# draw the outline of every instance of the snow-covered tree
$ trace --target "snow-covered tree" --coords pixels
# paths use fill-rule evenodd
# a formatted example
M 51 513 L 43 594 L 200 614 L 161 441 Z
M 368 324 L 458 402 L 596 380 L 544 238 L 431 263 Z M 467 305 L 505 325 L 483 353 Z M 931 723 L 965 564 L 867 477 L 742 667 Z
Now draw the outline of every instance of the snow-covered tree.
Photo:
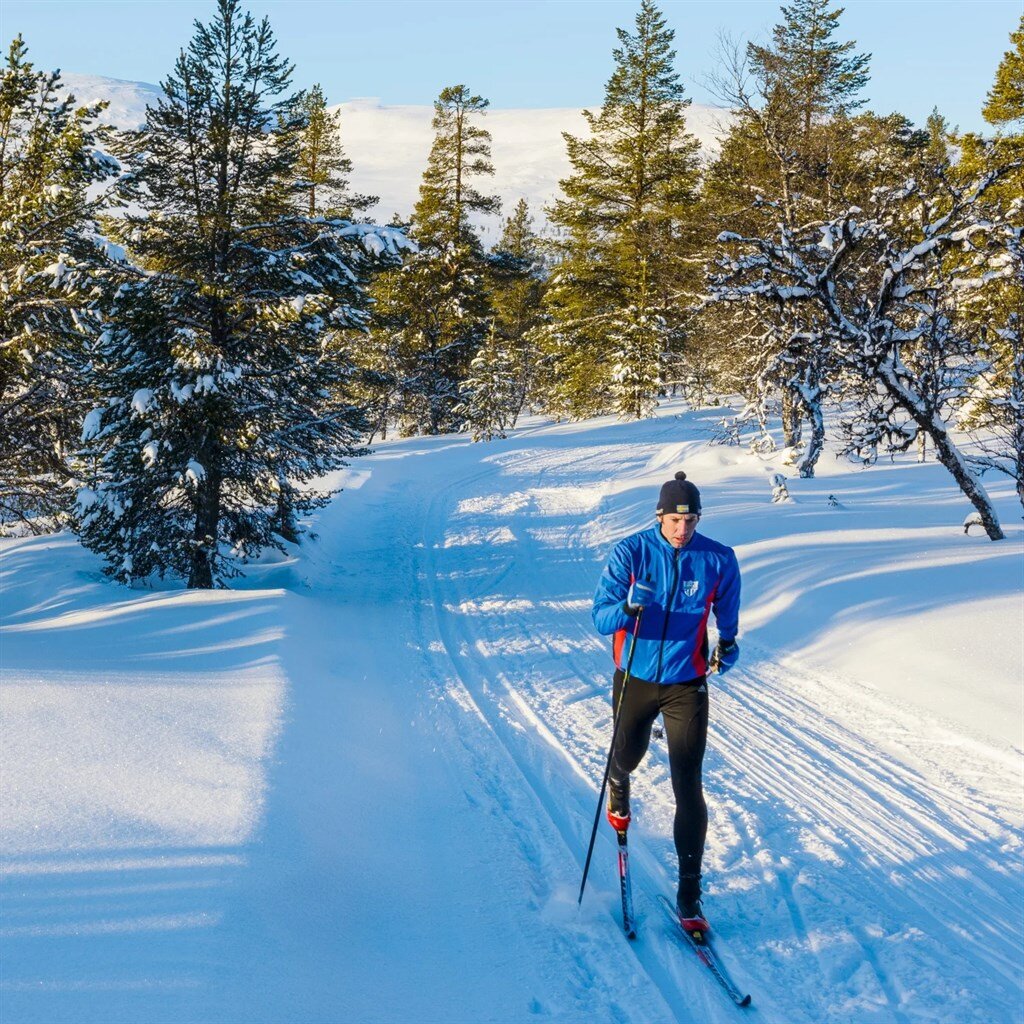
M 698 143 L 686 130 L 685 112 L 688 102 L 675 67 L 674 34 L 652 0 L 643 0 L 632 33 L 618 29 L 620 46 L 613 51 L 614 65 L 600 112 L 584 111 L 589 137 L 564 136 L 573 173 L 561 182 L 562 194 L 548 214 L 561 233 L 555 243 L 558 262 L 553 270 L 545 301 L 552 323 L 545 333 L 546 362 L 553 379 L 549 394 L 554 411 L 578 417 L 613 408 L 625 417 L 648 416 L 658 401 L 663 354 L 682 344 L 682 312 L 677 301 L 680 278 L 687 272 L 684 224 L 694 216 Z
M 980 275 L 960 281 L 964 305 L 971 319 L 983 318 L 986 322 L 986 351 L 988 359 L 972 385 L 969 397 L 960 412 L 960 422 L 973 434 L 968 459 L 981 472 L 993 471 L 1006 474 L 1013 479 L 1020 503 L 1024 506 L 1024 199 L 1017 199 L 1010 207 L 1011 222 L 1001 225 L 1002 244 L 985 262 L 974 268 Z
M 848 447 L 872 459 L 880 450 L 905 451 L 922 434 L 932 441 L 938 458 L 979 513 L 989 538 L 996 540 L 1003 536 L 992 502 L 950 432 L 949 421 L 981 367 L 977 338 L 956 318 L 957 287 L 969 274 L 959 255 L 966 252 L 984 260 L 997 242 L 998 230 L 981 209 L 985 194 L 1006 170 L 993 170 L 967 187 L 947 178 L 931 187 L 912 178 L 898 188 L 878 188 L 868 209 L 853 208 L 834 218 L 765 237 L 723 236 L 722 241 L 735 250 L 712 285 L 719 299 L 744 301 L 751 296 L 766 297 L 785 306 L 811 306 L 821 325 L 804 342 L 831 350 L 844 378 L 844 396 L 853 406 L 845 424 Z
M 988 191 L 989 217 L 1001 224 L 1002 245 L 989 259 L 972 268 L 974 276 L 962 282 L 961 309 L 984 337 L 988 362 L 978 376 L 960 416 L 960 423 L 972 432 L 971 461 L 982 473 L 991 470 L 1008 474 L 1014 479 L 1018 495 L 1024 505 L 1024 348 L 1021 343 L 1024 320 L 1024 190 L 1024 16 L 1016 32 L 1010 34 L 1011 48 L 1002 56 L 982 115 L 998 132 L 992 140 L 969 134 L 956 138 L 962 173 L 977 173 L 996 165 L 1008 169 L 1004 177 Z
M 377 350 L 394 352 L 394 370 L 401 396 L 398 404 L 402 432 L 435 434 L 462 428 L 463 385 L 473 359 L 489 329 L 490 312 L 486 282 L 486 260 L 480 239 L 470 219 L 473 214 L 496 213 L 499 199 L 480 193 L 473 180 L 494 174 L 490 156 L 491 134 L 476 122 L 485 114 L 489 102 L 460 84 L 443 89 L 434 105 L 434 139 L 409 230 L 419 249 L 402 268 L 381 280 L 374 323 Z
M 518 413 L 520 397 L 515 355 L 506 340 L 493 324 L 486 340 L 471 362 L 469 374 L 464 385 L 465 399 L 459 408 L 475 441 L 506 437 L 506 430 L 512 426 Z
M 133 153 L 132 212 L 107 224 L 126 256 L 110 270 L 119 285 L 109 307 L 90 376 L 100 398 L 82 434 L 95 473 L 79 496 L 82 541 L 107 558 L 110 573 L 123 582 L 157 573 L 181 575 L 191 587 L 212 587 L 236 573 L 236 558 L 280 543 L 295 524 L 287 520 L 326 501 L 326 495 L 303 486 L 361 451 L 366 421 L 349 397 L 351 369 L 337 354 L 337 338 L 365 328 L 369 308 L 365 287 L 373 267 L 394 257 L 404 241 L 395 231 L 296 213 L 307 183 L 298 170 L 305 119 L 295 98 L 285 95 L 292 68 L 277 52 L 270 24 L 243 13 L 237 0 L 219 0 L 213 21 L 201 25 L 178 59 L 142 129 L 128 137 L 124 150 Z
M 633 304 L 617 311 L 617 315 L 610 319 L 610 333 L 614 354 L 612 393 L 620 416 L 632 419 L 642 419 L 654 414 L 662 381 L 662 363 L 665 346 L 665 318 L 651 298 L 646 259 L 641 258 L 637 286 Z
M 704 191 L 710 217 L 729 231 L 745 234 L 766 234 L 780 221 L 789 231 L 809 219 L 823 219 L 862 199 L 858 186 L 863 184 L 849 166 L 859 153 L 876 152 L 877 118 L 852 116 L 864 102 L 860 95 L 868 80 L 869 55 L 855 53 L 855 42 L 835 39 L 843 9 L 834 7 L 831 0 L 799 0 L 781 9 L 782 19 L 773 29 L 770 43 L 725 46 L 715 84 L 719 96 L 736 114 L 718 157 L 709 170 Z M 741 334 L 756 333 L 775 342 L 758 346 L 763 360 L 752 366 L 748 349 L 737 353 L 746 370 L 744 396 L 764 407 L 780 400 L 784 440 L 804 475 L 812 475 L 823 438 L 817 433 L 822 427 L 821 402 L 829 389 L 829 366 L 803 338 L 815 334 L 814 324 L 794 324 L 801 310 L 760 309 L 761 324 L 751 323 Z M 804 446 L 802 424 L 806 418 L 812 427 L 809 443 Z M 766 317 L 774 322 L 770 331 L 761 330 Z
M 495 328 L 512 353 L 516 395 L 515 413 L 508 425 L 512 427 L 533 392 L 538 356 L 538 334 L 544 322 L 543 299 L 545 270 L 539 239 L 533 230 L 529 208 L 525 199 L 521 198 L 511 216 L 506 219 L 502 234 L 488 260 L 492 306 Z
M 69 463 L 90 397 L 81 375 L 90 338 L 96 336 L 98 293 L 96 276 L 102 241 L 95 236 L 95 216 L 108 195 L 102 183 L 116 181 L 117 166 L 99 150 L 103 133 L 95 124 L 103 106 L 79 107 L 61 85 L 59 74 L 37 71 L 29 61 L 23 39 L 13 40 L 0 75 L 0 412 L 0 524 L 16 522 L 33 531 L 49 526 L 66 511 L 73 497 L 73 469 Z
M 1020 312 L 1011 314 L 1006 325 L 997 331 L 1001 343 L 992 361 L 976 382 L 973 408 L 967 410 L 974 436 L 968 457 L 971 464 L 983 473 L 990 470 L 1006 474 L 1013 479 L 1019 500 L 1024 507 L 1024 316 Z

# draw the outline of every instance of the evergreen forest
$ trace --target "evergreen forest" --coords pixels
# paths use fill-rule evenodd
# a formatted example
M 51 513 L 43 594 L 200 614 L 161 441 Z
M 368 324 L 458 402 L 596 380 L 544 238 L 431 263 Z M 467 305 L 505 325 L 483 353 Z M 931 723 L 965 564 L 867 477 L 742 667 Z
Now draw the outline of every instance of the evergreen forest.
M 484 444 L 506 436 L 522 416 L 647 418 L 669 396 L 724 409 L 720 441 L 770 449 L 782 442 L 793 471 L 810 478 L 826 447 L 866 466 L 900 451 L 938 460 L 973 506 L 992 541 L 1003 533 L 984 486 L 985 474 L 1010 476 L 1024 500 L 1024 17 L 993 62 L 983 134 L 956 132 L 937 109 L 924 125 L 867 106 L 872 59 L 843 34 L 842 9 L 831 0 L 791 0 L 761 43 L 723 44 L 713 85 L 725 113 L 717 149 L 703 149 L 687 128 L 688 96 L 669 25 L 654 0 L 642 0 L 632 25 L 618 30 L 601 107 L 585 111 L 579 134 L 563 134 L 571 170 L 548 210 L 502 209 L 489 187 L 495 173 L 485 99 L 464 83 L 442 87 L 434 103 L 433 140 L 409 222 L 377 217 L 375 197 L 354 192 L 342 125 L 319 86 L 295 91 L 295 67 L 280 53 L 270 23 L 251 16 L 239 0 L 217 0 L 161 82 L 162 96 L 135 132 L 105 124 L 103 105 L 79 106 L 55 73 L 35 68 L 25 39 L 10 42 L 0 87 L 0 533 L 74 530 L 122 584 L 169 576 L 196 588 L 224 587 L 250 557 L 301 540 L 308 514 L 331 499 L 325 479 L 386 437 L 463 433 Z M 502 215 L 501 237 L 488 249 L 479 228 L 482 215 Z

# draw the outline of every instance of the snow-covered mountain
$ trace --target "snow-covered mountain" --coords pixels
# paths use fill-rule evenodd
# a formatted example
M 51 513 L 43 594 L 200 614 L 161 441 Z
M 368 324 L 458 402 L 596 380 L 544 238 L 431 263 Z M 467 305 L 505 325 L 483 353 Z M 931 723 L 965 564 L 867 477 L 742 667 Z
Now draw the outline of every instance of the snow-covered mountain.
M 375 98 L 358 98 L 336 105 L 341 114 L 343 144 L 353 163 L 352 187 L 358 192 L 380 196 L 380 202 L 373 212 L 377 219 L 389 220 L 394 212 L 408 217 L 413 207 L 432 139 L 431 120 L 434 111 L 431 105 L 388 105 Z M 539 226 L 543 220 L 542 209 L 557 196 L 559 179 L 565 177 L 570 169 L 561 132 L 584 135 L 586 126 L 578 108 L 516 109 L 491 109 L 486 116 L 486 126 L 493 135 L 493 160 L 496 171 L 491 190 L 501 196 L 504 213 L 509 213 L 521 196 L 526 198 Z M 63 80 L 80 101 L 109 100 L 108 120 L 119 128 L 133 128 L 143 123 L 145 107 L 161 94 L 158 85 L 68 73 Z M 719 108 L 692 105 L 688 117 L 689 127 L 705 149 L 713 149 L 725 111 Z M 496 218 L 483 223 L 485 238 L 497 229 Z
M 90 104 L 100 101 L 108 101 L 109 106 L 103 118 L 106 122 L 123 129 L 138 128 L 144 122 L 146 106 L 155 103 L 162 94 L 160 87 L 149 83 L 113 79 L 100 76 L 61 72 L 62 85 L 73 95 L 80 104 Z

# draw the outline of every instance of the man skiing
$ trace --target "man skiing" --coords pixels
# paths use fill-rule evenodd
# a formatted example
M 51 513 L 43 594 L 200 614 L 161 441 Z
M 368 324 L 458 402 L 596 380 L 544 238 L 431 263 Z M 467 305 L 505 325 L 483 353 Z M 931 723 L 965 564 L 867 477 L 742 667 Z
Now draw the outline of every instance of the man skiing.
M 625 832 L 630 822 L 629 779 L 648 749 L 652 726 L 659 712 L 664 722 L 675 802 L 674 839 L 679 861 L 678 911 L 681 925 L 691 933 L 708 929 L 700 903 L 701 864 L 707 829 L 707 812 L 701 776 L 708 724 L 708 671 L 722 673 L 736 664 L 739 652 L 737 643 L 740 577 L 734 550 L 695 532 L 701 516 L 700 492 L 681 470 L 661 488 L 654 525 L 617 543 L 603 572 L 593 604 L 593 620 L 601 635 L 614 635 L 613 707 L 619 722 L 609 770 L 608 820 L 617 832 Z M 707 622 L 713 610 L 720 638 L 709 664 Z M 626 679 L 624 650 L 636 630 L 630 675 Z

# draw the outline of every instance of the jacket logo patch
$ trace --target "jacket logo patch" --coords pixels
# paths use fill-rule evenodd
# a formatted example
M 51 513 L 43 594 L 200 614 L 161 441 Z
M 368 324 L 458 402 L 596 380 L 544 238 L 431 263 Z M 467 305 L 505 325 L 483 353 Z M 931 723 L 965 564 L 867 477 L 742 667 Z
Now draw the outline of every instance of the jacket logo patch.
M 693 597 L 698 593 L 699 587 L 699 581 L 695 580 L 684 580 L 682 583 L 682 590 L 686 597 Z

